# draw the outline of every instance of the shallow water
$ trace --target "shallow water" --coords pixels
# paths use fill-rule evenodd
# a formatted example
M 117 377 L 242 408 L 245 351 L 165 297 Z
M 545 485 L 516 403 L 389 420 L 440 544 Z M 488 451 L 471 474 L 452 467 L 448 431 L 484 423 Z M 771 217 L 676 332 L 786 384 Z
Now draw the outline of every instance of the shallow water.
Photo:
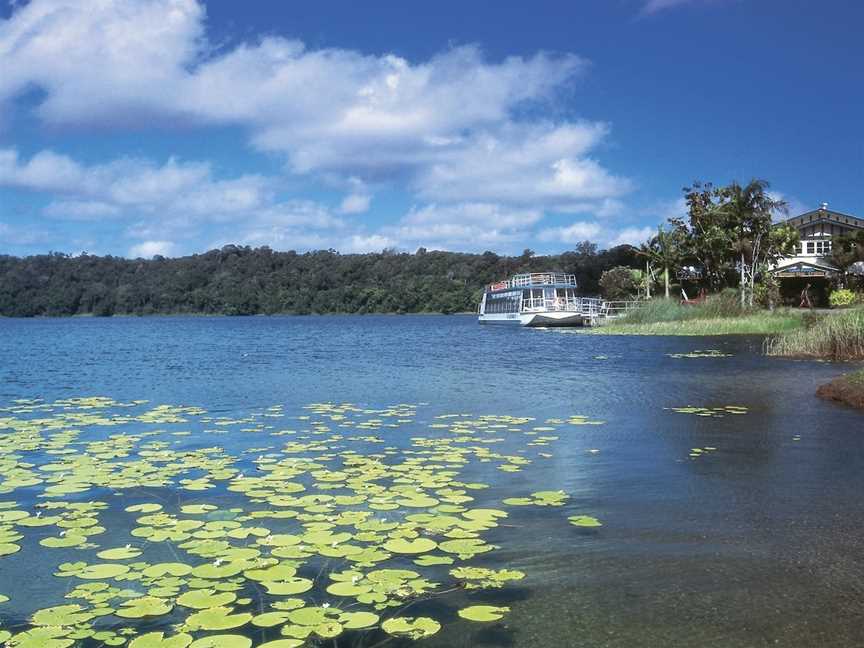
M 519 472 L 503 472 L 493 463 L 471 461 L 460 478 L 490 484 L 472 504 L 508 511 L 509 517 L 483 537 L 500 548 L 466 563 L 525 571 L 526 577 L 499 590 L 477 593 L 454 592 L 414 606 L 410 614 L 441 619 L 443 630 L 423 643 L 430 646 L 856 646 L 864 643 L 862 623 L 864 447 L 864 415 L 814 398 L 815 387 L 843 370 L 835 365 L 764 358 L 757 338 L 660 338 L 587 336 L 570 331 L 478 326 L 473 317 L 406 316 L 0 320 L 0 407 L 20 398 L 61 399 L 90 396 L 202 407 L 208 416 L 239 420 L 280 404 L 287 418 L 307 414 L 308 403 L 351 403 L 361 408 L 385 410 L 398 403 L 416 405 L 416 414 L 397 431 L 378 430 L 395 449 L 411 450 L 411 438 L 452 435 L 448 429 L 428 427 L 444 414 L 532 416 L 525 430 L 580 414 L 604 425 L 569 426 L 553 422 L 555 441 L 532 447 L 530 434 L 505 438 L 492 450 L 530 458 Z M 63 603 L 70 579 L 51 577 L 52 567 L 67 559 L 94 562 L 93 552 L 126 543 L 134 519 L 113 501 L 97 550 L 41 549 L 27 530 L 22 551 L 0 558 L 0 592 L 13 598 L 0 606 L 0 629 L 24 622 L 34 609 Z M 219 436 L 218 445 L 237 458 L 265 442 L 238 423 Z M 460 620 L 454 612 L 468 602 L 510 606 L 510 612 L 499 622 L 477 623 Z M 564 507 L 505 506 L 502 499 L 561 489 L 570 496 Z M 124 504 L 193 495 L 169 488 L 156 493 L 141 489 L 112 496 Z M 667 409 L 686 406 L 715 407 L 745 406 L 748 413 L 706 418 Z M 209 424 L 192 422 L 182 427 L 194 434 L 172 439 L 178 449 L 212 446 L 203 436 Z M 576 513 L 597 516 L 604 526 L 580 529 L 567 522 Z M 38 493 L 23 490 L 0 497 L 32 506 Z M 670 357 L 698 349 L 717 349 L 730 357 Z M 219 506 L 232 507 L 234 495 L 217 488 Z M 33 565 L 43 554 L 51 557 L 43 574 Z M 106 433 L 95 428 L 81 433 L 87 439 Z M 717 448 L 692 457 L 692 448 Z M 155 557 L 165 547 L 149 546 Z M 135 422 L 129 433 L 147 427 Z

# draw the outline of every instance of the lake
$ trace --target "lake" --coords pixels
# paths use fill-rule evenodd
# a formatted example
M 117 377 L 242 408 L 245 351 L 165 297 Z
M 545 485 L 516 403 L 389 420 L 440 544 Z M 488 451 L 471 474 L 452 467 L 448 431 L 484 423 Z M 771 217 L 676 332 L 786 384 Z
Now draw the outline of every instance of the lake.
M 0 636 L 25 632 L 35 611 L 47 608 L 29 639 L 51 637 L 48 647 L 118 645 L 145 631 L 234 638 L 210 645 L 243 646 L 242 637 L 277 648 L 299 645 L 372 646 L 389 640 L 376 625 L 395 615 L 441 623 L 424 646 L 856 646 L 864 644 L 861 596 L 864 591 L 864 414 L 814 398 L 815 388 L 844 370 L 843 366 L 762 357 L 760 339 L 588 336 L 571 330 L 480 326 L 472 316 L 314 316 L 310 317 L 49 319 L 0 321 L 0 490 L 0 596 Z M 390 625 L 389 646 L 409 645 L 430 626 Z M 459 617 L 458 611 L 478 606 L 473 612 L 502 617 L 480 622 Z M 496 571 L 484 580 L 470 571 L 448 572 L 466 566 Z M 177 574 L 151 568 L 178 563 Z

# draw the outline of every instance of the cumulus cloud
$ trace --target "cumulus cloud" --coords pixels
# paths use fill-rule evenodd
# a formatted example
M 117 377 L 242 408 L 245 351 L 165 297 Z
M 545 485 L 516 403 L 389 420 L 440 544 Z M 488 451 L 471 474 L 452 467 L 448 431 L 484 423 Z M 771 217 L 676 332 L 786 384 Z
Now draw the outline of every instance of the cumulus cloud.
M 346 49 L 309 49 L 300 41 L 271 36 L 214 53 L 204 30 L 205 8 L 195 0 L 109 0 L 84 4 L 67 0 L 31 0 L 0 22 L 0 105 L 31 87 L 43 91 L 37 114 L 52 125 L 115 122 L 158 124 L 160 119 L 197 125 L 240 125 L 246 128 L 255 149 L 282 154 L 293 173 L 334 173 L 363 180 L 404 178 L 426 200 L 548 202 L 615 197 L 628 190 L 628 180 L 614 176 L 589 154 L 608 134 L 608 124 L 588 122 L 554 124 L 516 118 L 525 106 L 551 102 L 587 64 L 576 55 L 539 54 L 490 62 L 475 46 L 455 47 L 425 61 L 414 62 L 392 55 L 373 56 Z M 343 213 L 359 213 L 368 207 L 368 193 L 355 192 L 344 200 Z
M 656 228 L 646 226 L 644 227 L 634 227 L 626 228 L 614 234 L 608 241 L 608 246 L 611 247 L 627 244 L 637 246 L 646 241 L 652 236 L 656 234 Z
M 552 242 L 572 244 L 587 240 L 595 240 L 603 231 L 602 227 L 597 223 L 587 222 L 575 222 L 570 225 L 543 229 L 538 234 L 538 239 L 545 242 Z
M 630 181 L 612 175 L 596 161 L 585 156 L 609 132 L 606 124 L 582 123 L 559 125 L 548 123 L 516 124 L 507 122 L 495 131 L 480 131 L 453 144 L 442 146 L 417 173 L 414 185 L 421 196 L 437 200 L 505 201 L 513 203 L 551 205 L 566 204 L 577 200 L 604 199 L 622 195 L 631 189 Z
M 448 249 L 520 249 L 533 238 L 546 212 L 586 213 L 598 218 L 614 218 L 623 211 L 622 197 L 634 188 L 631 181 L 606 169 L 599 157 L 611 127 L 608 123 L 544 118 L 588 63 L 576 55 L 542 53 L 491 60 L 476 46 L 454 47 L 421 61 L 335 48 L 313 50 L 298 40 L 272 36 L 217 49 L 207 39 L 204 4 L 196 0 L 103 0 L 86 4 L 70 0 L 35 0 L 16 6 L 0 26 L 0 113 L 36 102 L 36 115 L 47 124 L 69 127 L 158 128 L 169 124 L 200 129 L 241 126 L 252 149 L 281 158 L 285 173 L 323 181 L 341 193 L 330 205 L 282 197 L 282 179 L 252 174 L 221 178 L 210 163 L 169 158 L 163 162 L 129 157 L 88 165 L 47 149 L 24 160 L 15 149 L 0 149 L 0 185 L 48 194 L 45 218 L 122 223 L 127 237 L 137 241 L 130 253 L 148 253 L 173 240 L 172 254 L 183 250 L 187 240 L 236 242 L 299 249 L 334 247 L 348 251 L 420 245 Z M 418 205 L 393 224 L 370 230 L 355 216 L 372 211 L 373 191 L 384 185 L 410 194 Z M 585 222 L 543 230 L 545 236 L 574 241 Z M 18 105 L 13 99 L 34 89 L 31 100 Z
M 475 250 L 479 247 L 498 249 L 511 249 L 533 235 L 532 228 L 544 215 L 537 209 L 514 209 L 503 205 L 486 203 L 460 203 L 441 205 L 433 204 L 412 208 L 395 226 L 383 229 L 388 235 L 407 248 L 421 246 L 447 250 Z
M 135 245 L 130 248 L 128 256 L 132 258 L 150 258 L 157 255 L 166 256 L 170 256 L 176 247 L 173 242 L 161 240 L 148 240 Z
M 45 215 L 75 218 L 94 218 L 115 215 L 123 208 L 145 212 L 166 212 L 195 216 L 244 212 L 263 207 L 273 199 L 266 177 L 255 175 L 245 175 L 226 180 L 214 178 L 209 164 L 200 162 L 185 162 L 172 158 L 160 165 L 144 159 L 123 158 L 95 165 L 83 165 L 69 157 L 49 150 L 40 151 L 27 160 L 22 160 L 16 149 L 0 149 L 0 186 L 52 192 L 65 197 L 54 201 L 46 207 Z

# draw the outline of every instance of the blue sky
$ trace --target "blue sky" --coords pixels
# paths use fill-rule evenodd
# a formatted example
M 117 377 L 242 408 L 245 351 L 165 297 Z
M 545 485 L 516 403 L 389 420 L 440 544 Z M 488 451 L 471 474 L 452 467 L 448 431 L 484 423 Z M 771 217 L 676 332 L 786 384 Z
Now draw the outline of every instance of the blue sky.
M 837 0 L 606 0 L 511 2 L 256 2 L 176 0 L 0 0 L 0 253 L 22 255 L 53 251 L 129 256 L 184 255 L 234 243 L 288 250 L 334 248 L 343 252 L 427 249 L 560 252 L 587 238 L 603 246 L 641 241 L 667 217 L 681 213 L 680 188 L 699 178 L 717 183 L 761 177 L 799 213 L 826 201 L 837 210 L 864 216 L 864 86 L 862 82 L 864 3 Z

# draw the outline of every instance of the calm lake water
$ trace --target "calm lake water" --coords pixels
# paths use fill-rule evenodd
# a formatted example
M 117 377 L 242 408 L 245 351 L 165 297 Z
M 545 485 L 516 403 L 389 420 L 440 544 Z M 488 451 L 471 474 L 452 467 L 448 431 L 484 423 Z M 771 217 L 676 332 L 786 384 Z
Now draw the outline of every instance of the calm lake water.
M 815 399 L 815 388 L 845 369 L 841 365 L 763 358 L 760 339 L 586 336 L 572 331 L 480 326 L 469 316 L 333 316 L 305 317 L 0 320 L 0 407 L 19 399 L 55 400 L 89 396 L 204 408 L 210 416 L 238 421 L 277 405 L 291 421 L 310 403 L 351 403 L 361 408 L 384 410 L 400 403 L 417 407 L 398 432 L 377 431 L 391 447 L 410 448 L 412 436 L 452 435 L 451 430 L 431 426 L 443 414 L 532 416 L 532 426 L 556 428 L 534 433 L 558 437 L 536 447 L 521 433 L 489 449 L 531 459 L 515 473 L 478 460 L 465 467 L 459 479 L 487 483 L 491 488 L 472 492 L 476 505 L 506 510 L 510 516 L 483 537 L 500 548 L 466 563 L 525 571 L 526 577 L 501 589 L 478 593 L 455 592 L 415 605 L 410 614 L 440 619 L 444 627 L 425 646 L 667 646 L 864 646 L 864 414 Z M 0 606 L 0 628 L 15 630 L 37 608 L 64 603 L 70 580 L 50 575 L 59 563 L 70 560 L 98 561 L 93 552 L 128 542 L 129 515 L 102 514 L 105 535 L 93 537 L 100 549 L 41 549 L 36 528 L 23 531 L 22 551 L 0 558 L 0 592 L 13 598 Z M 285 441 L 242 431 L 239 423 L 220 435 L 217 445 L 237 455 Z M 511 607 L 500 622 L 478 623 L 461 620 L 454 612 L 468 603 Z M 505 506 L 501 500 L 559 488 L 570 496 L 563 506 Z M 745 406 L 748 413 L 706 418 L 667 409 L 684 406 L 717 407 Z M 153 501 L 154 494 L 140 488 L 121 495 L 87 493 L 82 499 L 122 499 L 123 504 Z M 0 497 L 29 510 L 40 501 L 38 489 L 24 488 Z M 597 529 L 572 526 L 566 518 L 584 513 L 603 521 Z M 181 443 L 201 447 L 195 435 L 209 426 L 190 422 Z M 717 349 L 728 357 L 671 357 L 701 349 Z M 578 414 L 604 424 L 568 426 L 558 423 Z M 27 460 L 38 465 L 53 459 L 34 452 Z M 717 448 L 692 457 L 692 448 Z M 230 505 L 232 495 L 223 489 L 218 494 Z

